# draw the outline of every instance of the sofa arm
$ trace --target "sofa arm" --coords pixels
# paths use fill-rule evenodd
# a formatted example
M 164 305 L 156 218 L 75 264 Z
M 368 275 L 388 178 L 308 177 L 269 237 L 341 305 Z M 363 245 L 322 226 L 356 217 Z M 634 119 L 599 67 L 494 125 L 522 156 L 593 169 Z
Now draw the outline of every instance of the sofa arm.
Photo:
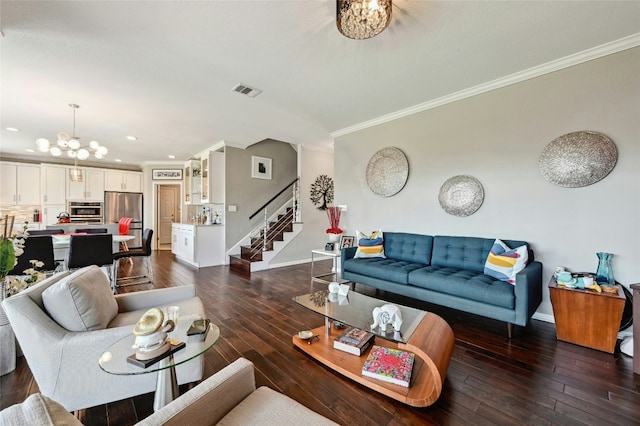
M 181 286 L 157 289 L 120 294 L 116 295 L 115 299 L 118 305 L 118 312 L 128 312 L 152 308 L 164 305 L 170 305 L 177 301 L 191 298 L 196 296 L 195 285 L 185 285 Z
M 341 275 L 342 277 L 344 273 L 344 269 L 345 261 L 354 257 L 356 253 L 357 249 L 357 247 L 351 247 L 343 249 L 342 248 L 341 255 Z
M 542 300 L 542 263 L 533 261 L 529 263 L 525 268 L 516 275 L 515 291 L 516 299 L 516 318 L 515 325 L 526 326 L 529 320 L 540 304 Z
M 137 424 L 138 426 L 169 425 L 183 426 L 188 424 L 201 425 L 213 425 L 217 423 L 256 389 L 253 363 L 244 358 L 240 358 L 234 362 L 205 380 L 161 409 Z

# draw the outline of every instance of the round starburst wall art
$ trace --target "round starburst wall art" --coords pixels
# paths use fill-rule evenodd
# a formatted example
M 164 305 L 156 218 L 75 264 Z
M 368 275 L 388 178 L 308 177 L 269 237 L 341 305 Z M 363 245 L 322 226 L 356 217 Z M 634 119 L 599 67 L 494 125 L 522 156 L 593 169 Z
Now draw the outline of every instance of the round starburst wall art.
M 560 186 L 574 188 L 586 186 L 596 183 L 608 175 L 613 169 L 617 161 L 617 150 L 613 141 L 603 134 L 590 131 L 580 131 L 566 134 L 555 139 L 544 148 L 539 160 L 539 168 L 540 172 L 546 180 Z
M 459 175 L 450 178 L 444 182 L 440 190 L 438 198 L 441 207 L 448 213 L 455 216 L 463 217 L 468 216 L 476 212 L 482 204 L 484 199 L 484 191 L 483 187 L 479 181 L 473 177 L 464 175 Z
M 375 194 L 385 197 L 389 197 L 394 195 L 401 191 L 407 182 L 409 170 L 409 164 L 406 156 L 400 149 L 393 147 L 387 147 L 376 152 L 369 161 L 366 171 L 366 180 L 369 187 Z

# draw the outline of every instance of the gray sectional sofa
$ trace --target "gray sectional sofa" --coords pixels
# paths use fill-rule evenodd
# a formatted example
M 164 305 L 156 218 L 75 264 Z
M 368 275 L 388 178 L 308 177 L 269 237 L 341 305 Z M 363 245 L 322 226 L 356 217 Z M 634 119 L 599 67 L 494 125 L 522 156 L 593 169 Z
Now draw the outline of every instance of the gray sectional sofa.
M 542 300 L 542 264 L 534 260 L 534 253 L 525 241 L 502 240 L 511 248 L 527 245 L 529 258 L 527 266 L 517 274 L 515 285 L 484 274 L 485 263 L 495 239 L 453 236 L 434 236 L 406 233 L 384 232 L 384 250 L 386 258 L 354 258 L 357 247 L 343 249 L 341 256 L 341 277 L 346 280 L 439 305 L 506 322 L 510 338 L 512 333 L 512 325 L 526 326 Z

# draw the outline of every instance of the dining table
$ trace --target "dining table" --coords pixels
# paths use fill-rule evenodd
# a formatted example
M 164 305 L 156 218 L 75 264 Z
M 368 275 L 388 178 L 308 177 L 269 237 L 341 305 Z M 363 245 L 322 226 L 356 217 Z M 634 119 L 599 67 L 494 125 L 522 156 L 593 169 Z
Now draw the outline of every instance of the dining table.
M 57 261 L 63 261 L 67 260 L 71 236 L 76 235 L 88 235 L 85 233 L 73 233 L 71 234 L 58 234 L 52 235 L 54 252 L 54 259 Z M 113 234 L 113 252 L 116 253 L 120 251 L 120 243 L 130 241 L 136 238 L 134 235 L 125 235 Z

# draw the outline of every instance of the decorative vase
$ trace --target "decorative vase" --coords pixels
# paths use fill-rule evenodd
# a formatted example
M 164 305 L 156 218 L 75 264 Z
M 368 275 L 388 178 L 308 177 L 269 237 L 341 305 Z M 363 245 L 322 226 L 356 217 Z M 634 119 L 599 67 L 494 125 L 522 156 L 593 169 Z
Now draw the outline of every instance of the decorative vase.
M 8 324 L 9 322 L 1 302 L 5 299 L 6 295 L 6 277 L 2 277 L 4 278 L 0 278 L 0 326 Z
M 615 282 L 613 273 L 611 265 L 611 259 L 614 255 L 610 253 L 598 252 L 597 255 L 599 260 L 595 280 L 600 285 L 611 286 L 615 286 Z
M 342 234 L 328 233 L 329 238 L 329 242 L 333 242 L 335 243 L 340 241 L 340 238 Z

